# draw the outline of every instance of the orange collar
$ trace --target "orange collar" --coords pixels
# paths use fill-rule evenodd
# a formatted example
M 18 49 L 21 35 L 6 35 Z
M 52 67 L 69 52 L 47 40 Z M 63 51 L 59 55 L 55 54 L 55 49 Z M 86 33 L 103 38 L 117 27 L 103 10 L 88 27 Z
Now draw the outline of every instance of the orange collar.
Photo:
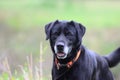
M 79 57 L 81 53 L 81 51 L 80 49 L 77 53 L 76 57 L 72 60 L 70 61 L 66 64 L 60 64 L 57 58 L 55 58 L 55 63 L 57 67 L 58 71 L 59 69 L 59 68 L 63 66 L 67 66 L 67 68 L 71 68 L 71 67 L 74 63 L 75 62 L 76 62 Z

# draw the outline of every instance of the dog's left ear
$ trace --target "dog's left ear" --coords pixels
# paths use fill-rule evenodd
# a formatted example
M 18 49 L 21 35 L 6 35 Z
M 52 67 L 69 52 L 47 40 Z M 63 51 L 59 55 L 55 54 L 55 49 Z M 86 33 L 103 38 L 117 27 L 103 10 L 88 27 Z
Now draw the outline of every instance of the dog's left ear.
M 82 38 L 84 35 L 86 31 L 86 28 L 81 24 L 74 21 L 70 21 L 69 24 L 74 26 L 76 28 L 78 40 L 79 40 L 79 44 L 81 44 L 82 40 Z
M 69 24 L 75 26 L 75 27 L 77 31 L 78 36 L 81 36 L 81 39 L 83 37 L 86 31 L 86 28 L 81 24 L 74 21 L 70 21 Z
M 81 33 L 80 33 L 82 36 L 83 37 L 86 31 L 86 29 L 82 24 L 78 23 L 79 25 L 79 26 Z
M 46 39 L 47 41 L 50 37 L 50 32 L 53 26 L 57 23 L 58 23 L 58 20 L 56 20 L 56 21 L 48 23 L 49 24 L 45 25 L 45 27 Z

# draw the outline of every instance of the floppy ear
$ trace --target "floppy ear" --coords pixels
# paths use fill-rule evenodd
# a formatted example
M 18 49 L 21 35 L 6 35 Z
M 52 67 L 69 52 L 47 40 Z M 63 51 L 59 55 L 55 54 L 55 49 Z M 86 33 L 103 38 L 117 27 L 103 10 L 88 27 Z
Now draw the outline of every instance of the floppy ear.
M 86 31 L 86 29 L 83 25 L 79 23 L 79 27 L 81 31 L 82 37 L 83 37 Z
M 45 25 L 45 27 L 46 39 L 47 41 L 50 37 L 50 32 L 53 26 L 57 23 L 58 23 L 58 20 L 56 20 L 56 21 L 48 23 L 49 24 Z
M 77 31 L 78 36 L 79 36 L 83 37 L 86 31 L 86 28 L 81 24 L 74 21 L 70 21 L 69 24 L 75 26 L 75 27 Z
M 75 27 L 77 31 L 77 35 L 79 42 L 80 45 L 82 41 L 82 38 L 84 35 L 86 31 L 86 28 L 81 24 L 74 21 L 70 21 L 69 24 L 75 26 Z

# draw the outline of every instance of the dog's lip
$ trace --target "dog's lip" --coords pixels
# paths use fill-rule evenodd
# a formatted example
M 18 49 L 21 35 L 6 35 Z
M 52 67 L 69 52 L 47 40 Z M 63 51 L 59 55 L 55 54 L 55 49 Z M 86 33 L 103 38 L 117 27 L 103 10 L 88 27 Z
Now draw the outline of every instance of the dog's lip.
M 57 56 L 62 57 L 66 56 L 65 55 L 65 53 L 61 52 L 57 53 Z

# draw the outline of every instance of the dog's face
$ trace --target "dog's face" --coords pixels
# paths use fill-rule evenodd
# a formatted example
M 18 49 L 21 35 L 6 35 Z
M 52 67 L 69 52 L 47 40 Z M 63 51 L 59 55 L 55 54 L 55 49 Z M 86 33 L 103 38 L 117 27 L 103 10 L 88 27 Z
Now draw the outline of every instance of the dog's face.
M 54 53 L 58 59 L 64 59 L 70 56 L 71 55 L 71 51 L 75 48 L 81 45 L 82 37 L 84 35 L 85 31 L 85 27 L 84 27 L 80 24 L 73 21 L 60 21 L 56 20 L 56 21 L 50 23 L 46 25 L 45 30 L 47 35 L 47 39 L 51 39 L 50 40 L 51 47 Z
M 76 42 L 77 38 L 75 35 L 76 35 L 76 28 L 75 30 L 74 26 L 66 24 L 67 23 L 61 23 L 54 25 L 54 26 L 51 31 L 51 38 L 50 38 L 52 43 L 54 47 L 55 54 L 57 55 L 57 58 L 62 59 L 66 58 L 71 51 L 74 46 L 73 44 Z

